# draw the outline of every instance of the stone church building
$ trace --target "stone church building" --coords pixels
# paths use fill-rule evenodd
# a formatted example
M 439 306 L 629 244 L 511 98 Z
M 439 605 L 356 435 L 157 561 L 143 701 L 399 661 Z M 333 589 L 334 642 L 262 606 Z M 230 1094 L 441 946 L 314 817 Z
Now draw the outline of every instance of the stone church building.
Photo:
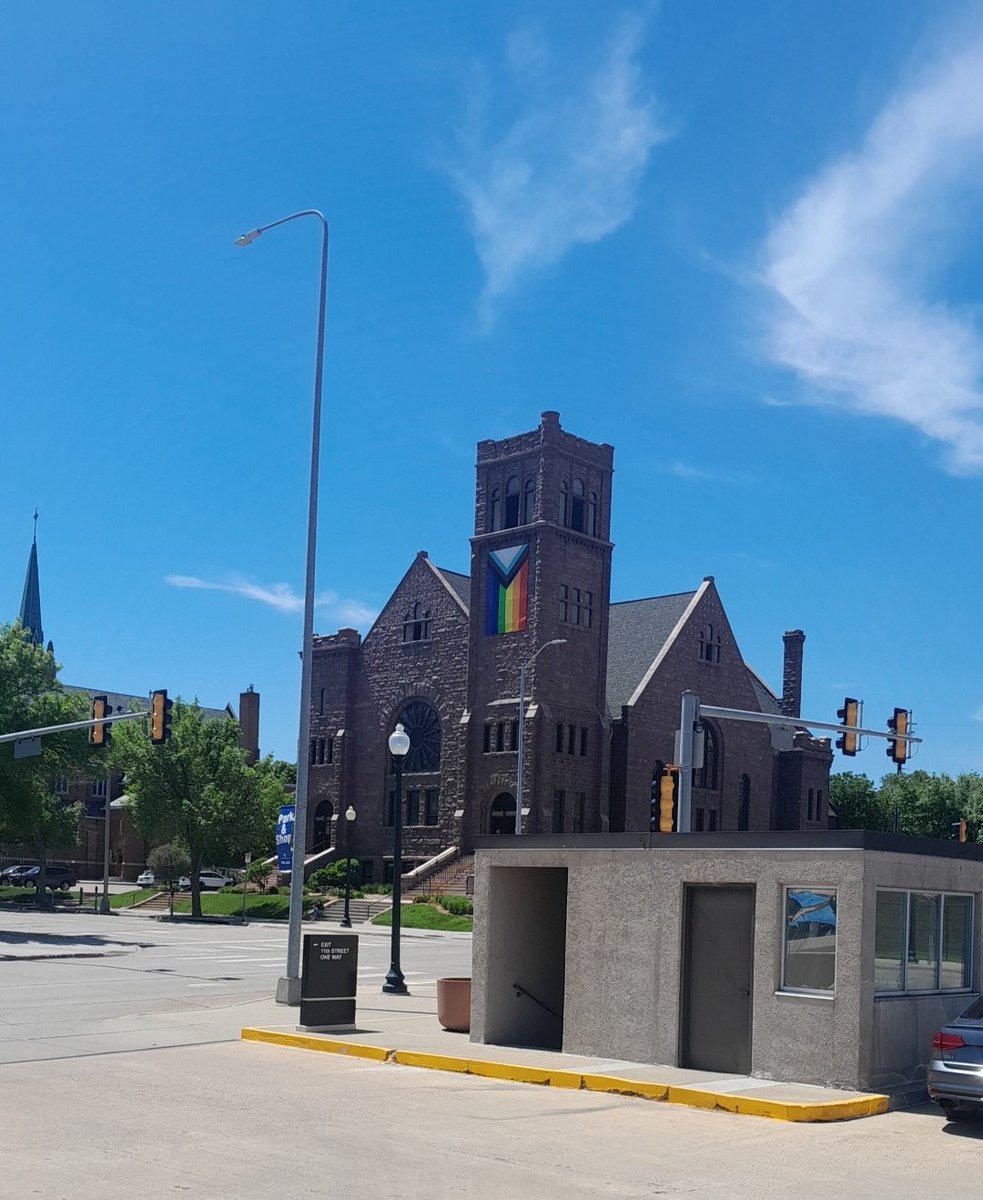
M 712 576 L 688 592 L 610 603 L 613 448 L 563 431 L 557 412 L 545 412 L 537 429 L 507 439 L 479 442 L 470 576 L 439 568 L 421 550 L 364 639 L 352 628 L 314 639 L 307 851 L 335 847 L 362 860 L 366 881 L 391 878 L 394 801 L 387 738 L 399 721 L 412 738 L 403 773 L 404 871 L 453 846 L 468 851 L 476 835 L 515 831 L 519 668 L 554 638 L 566 643 L 546 648 L 527 669 L 522 828 L 528 833 L 646 832 L 665 763 L 672 761 L 681 692 L 690 687 L 707 704 L 799 716 L 804 633 L 786 632 L 783 691 L 778 697 L 743 660 Z M 692 778 L 694 830 L 822 829 L 835 822 L 828 811 L 829 739 L 758 724 L 704 721 L 706 756 Z M 342 816 L 350 804 L 358 815 L 350 824 Z

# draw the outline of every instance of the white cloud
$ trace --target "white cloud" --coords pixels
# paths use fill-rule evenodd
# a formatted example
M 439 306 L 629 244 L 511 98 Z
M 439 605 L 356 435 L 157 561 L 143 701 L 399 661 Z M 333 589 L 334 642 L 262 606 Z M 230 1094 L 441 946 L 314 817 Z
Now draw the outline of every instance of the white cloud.
M 775 301 L 769 317 L 768 346 L 773 360 L 795 370 L 816 396 L 861 413 L 898 419 L 947 446 L 946 465 L 955 472 L 983 472 L 983 339 L 973 313 L 936 297 L 940 270 L 959 257 L 959 219 L 974 220 L 979 200 L 967 196 L 983 179 L 983 39 L 978 34 L 937 59 L 916 81 L 898 90 L 875 119 L 857 153 L 842 156 L 823 171 L 774 226 L 765 245 L 764 281 Z
M 453 184 L 466 204 L 476 248 L 486 276 L 479 309 L 486 325 L 492 321 L 496 303 L 533 273 L 558 262 L 575 246 L 599 241 L 630 219 L 636 205 L 636 192 L 653 147 L 670 136 L 657 119 L 654 102 L 644 86 L 637 58 L 645 23 L 641 17 L 623 18 L 617 25 L 594 72 L 583 74 L 572 66 L 561 67 L 552 60 L 548 46 L 539 35 L 522 29 L 509 39 L 508 62 L 518 113 L 503 132 L 488 133 L 484 88 L 477 89 L 478 99 L 448 171 Z
M 753 481 L 750 478 L 733 472 L 719 471 L 709 468 L 699 467 L 684 463 L 680 461 L 676 461 L 661 469 L 677 478 L 682 479 L 700 481 L 708 481 L 727 484 L 745 484 Z
M 212 581 L 193 576 L 179 575 L 165 575 L 165 582 L 174 587 L 226 592 L 263 603 L 283 613 L 298 614 L 303 612 L 304 598 L 296 593 L 289 584 L 281 583 L 263 585 L 237 573 L 229 573 L 222 581 Z M 371 609 L 357 601 L 342 599 L 335 592 L 327 591 L 315 597 L 315 609 L 326 610 L 335 620 L 360 628 L 370 625 L 377 614 Z

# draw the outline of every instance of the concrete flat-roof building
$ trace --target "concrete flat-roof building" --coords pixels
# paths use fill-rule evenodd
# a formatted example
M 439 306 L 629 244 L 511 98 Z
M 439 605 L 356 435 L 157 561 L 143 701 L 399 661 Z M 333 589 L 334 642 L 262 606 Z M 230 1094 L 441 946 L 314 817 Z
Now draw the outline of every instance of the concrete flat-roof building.
M 866 832 L 832 831 L 824 834 L 788 833 L 483 838 L 476 851 L 472 1041 L 556 1048 L 571 1053 L 901 1094 L 921 1089 L 933 1032 L 969 1003 L 980 989 L 983 846 Z

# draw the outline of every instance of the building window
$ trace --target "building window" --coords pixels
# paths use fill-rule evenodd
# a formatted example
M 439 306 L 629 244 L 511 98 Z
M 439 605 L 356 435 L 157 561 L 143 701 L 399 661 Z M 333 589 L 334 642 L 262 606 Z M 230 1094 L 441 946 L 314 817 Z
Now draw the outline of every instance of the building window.
M 693 776 L 693 786 L 709 790 L 717 790 L 719 774 L 719 745 L 718 736 L 714 728 L 708 721 L 704 720 L 702 724 L 704 737 L 704 755 L 702 767 L 694 769 Z
M 483 753 L 488 753 L 491 751 L 492 741 L 492 724 L 486 722 L 483 728 Z
M 68 794 L 69 790 L 69 781 L 67 776 L 61 775 L 56 777 L 53 782 L 53 790 L 55 795 L 64 796 Z
M 435 826 L 438 824 L 439 802 L 439 789 L 435 788 L 427 788 L 425 791 L 425 824 L 428 826 Z
M 819 788 L 816 792 L 816 820 L 821 822 L 824 818 L 823 811 L 823 791 Z
M 582 833 L 584 830 L 584 822 L 586 795 L 582 792 L 577 794 L 577 798 L 575 810 L 573 814 L 573 822 L 572 833 Z
M 699 659 L 709 663 L 719 663 L 721 639 L 719 633 L 715 633 L 713 625 L 709 623 L 699 634 Z
M 555 749 L 557 753 L 561 753 L 563 751 L 564 743 L 564 727 L 562 723 L 557 723 L 556 730 Z
M 837 907 L 837 891 L 833 888 L 802 886 L 785 887 L 782 987 L 783 991 L 831 993 L 835 990 Z
M 432 706 L 423 701 L 410 701 L 397 718 L 397 723 L 401 723 L 410 739 L 410 749 L 404 760 L 404 770 L 409 773 L 440 770 L 441 733 L 440 718 Z
M 552 821 L 554 834 L 560 834 L 564 832 L 565 790 L 556 789 L 553 794 L 553 808 Z
M 589 732 L 587 728 L 581 726 L 580 733 L 580 755 L 586 757 L 588 754 L 588 740 Z
M 317 765 L 324 765 L 325 759 L 325 739 L 320 737 L 317 741 L 317 754 L 316 761 Z
M 526 479 L 523 490 L 522 511 L 522 524 L 527 525 L 532 523 L 533 519 L 535 499 L 535 479 Z
M 748 774 L 742 774 L 740 778 L 738 796 L 738 831 L 745 831 L 749 830 L 750 781 Z
M 105 777 L 92 780 L 91 793 L 92 799 L 105 799 L 107 792 L 107 781 Z
M 969 990 L 972 980 L 973 897 L 969 895 L 913 892 L 878 888 L 875 924 L 875 993 L 888 993 Z
M 420 825 L 420 789 L 414 788 L 407 790 L 406 796 L 407 810 L 406 825 L 411 826 Z
M 595 537 L 599 537 L 599 513 L 597 493 L 591 492 L 588 504 L 587 523 L 587 532 Z
M 512 528 L 518 526 L 519 520 L 520 487 L 518 477 L 513 476 L 507 482 L 505 492 L 505 503 L 504 528 Z
M 807 812 L 807 818 L 811 823 L 815 818 L 815 810 L 814 789 L 808 789 Z
M 708 810 L 708 832 L 714 832 L 718 830 L 718 811 L 712 808 Z
M 495 745 L 496 751 L 501 752 L 505 750 L 505 723 L 500 721 L 496 726 L 496 738 Z
M 592 592 L 586 590 L 582 593 L 581 622 L 586 628 L 592 628 L 592 623 L 593 608 L 592 599 L 593 601 Z
M 567 527 L 569 523 L 569 500 L 568 485 L 565 481 L 560 484 L 558 511 L 558 523 L 563 527 Z
M 569 724 L 567 734 L 567 753 L 573 755 L 576 751 L 576 741 L 577 727 Z
M 501 528 L 501 489 L 497 486 L 492 489 L 490 504 L 490 508 L 489 531 L 495 531 Z
M 319 705 L 319 715 L 324 715 L 326 694 L 326 688 L 320 688 Z
M 326 749 L 325 762 L 329 765 L 333 763 L 333 752 L 334 738 L 328 738 L 326 741 Z
M 510 740 L 511 750 L 514 752 L 518 750 L 519 740 L 519 724 L 518 720 L 511 721 L 510 730 Z
M 705 823 L 705 811 L 702 807 L 698 807 L 695 809 L 694 820 L 694 831 L 703 831 Z
M 411 606 L 404 619 L 403 626 L 403 643 L 426 641 L 430 639 L 430 622 L 431 616 L 430 609 L 423 609 L 419 601 Z
M 570 589 L 568 585 L 561 585 L 560 592 L 560 618 L 561 622 L 568 623 L 569 619 L 569 609 Z
M 581 590 L 578 588 L 572 588 L 572 597 L 570 605 L 570 615 L 569 620 L 571 624 L 576 625 L 580 624 L 581 602 Z
M 574 479 L 572 485 L 572 493 L 570 510 L 570 527 L 578 531 L 583 531 L 585 526 L 585 493 L 583 481 L 579 479 Z
M 312 738 L 310 744 L 309 765 L 316 765 L 317 745 L 317 740 Z

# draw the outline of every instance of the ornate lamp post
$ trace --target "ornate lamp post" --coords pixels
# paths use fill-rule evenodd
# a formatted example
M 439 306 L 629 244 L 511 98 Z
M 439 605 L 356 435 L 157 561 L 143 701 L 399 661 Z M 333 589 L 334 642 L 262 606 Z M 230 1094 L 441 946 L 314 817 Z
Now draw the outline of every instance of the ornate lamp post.
M 381 990 L 385 993 L 406 994 L 407 988 L 400 966 L 401 884 L 402 864 L 402 771 L 405 758 L 410 748 L 410 738 L 400 722 L 389 738 L 388 743 L 392 759 L 395 787 L 393 871 L 393 894 L 391 944 L 391 964 Z
M 345 838 L 346 870 L 344 910 L 343 917 L 340 923 L 341 927 L 351 928 L 351 923 L 349 907 L 350 903 L 350 866 L 351 858 L 349 842 L 352 823 L 356 818 L 356 812 L 350 804 L 345 812 L 345 819 L 348 823 L 349 836 Z

